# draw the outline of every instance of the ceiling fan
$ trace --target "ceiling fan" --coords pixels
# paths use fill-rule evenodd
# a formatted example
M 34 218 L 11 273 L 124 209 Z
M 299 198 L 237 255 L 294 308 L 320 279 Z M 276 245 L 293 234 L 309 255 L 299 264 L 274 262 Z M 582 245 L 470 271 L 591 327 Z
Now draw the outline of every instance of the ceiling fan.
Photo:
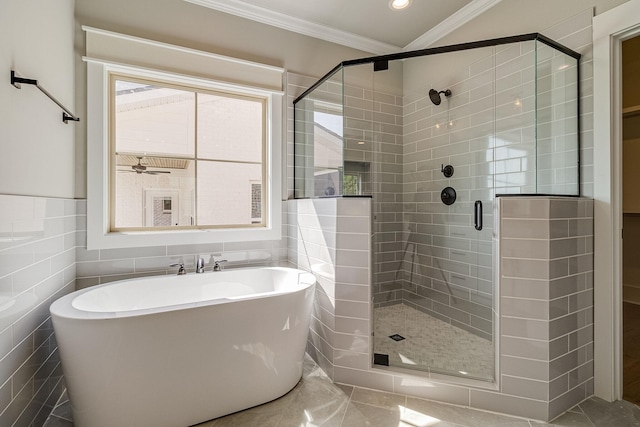
M 142 161 L 143 157 L 135 157 L 138 159 L 138 163 L 134 165 L 130 166 L 132 170 L 120 170 L 123 172 L 134 172 L 138 174 L 144 174 L 142 173 L 154 175 L 159 174 L 168 174 L 172 173 L 170 171 L 148 170 L 147 171 L 147 166 L 141 164 L 141 159 Z

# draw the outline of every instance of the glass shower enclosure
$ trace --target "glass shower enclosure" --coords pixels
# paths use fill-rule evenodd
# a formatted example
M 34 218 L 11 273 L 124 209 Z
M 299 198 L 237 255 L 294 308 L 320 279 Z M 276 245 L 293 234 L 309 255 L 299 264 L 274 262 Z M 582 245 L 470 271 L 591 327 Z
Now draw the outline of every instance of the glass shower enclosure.
M 295 198 L 353 196 L 372 197 L 372 244 L 373 364 L 494 381 L 497 321 L 495 263 L 494 198 L 514 194 L 579 196 L 579 54 L 535 32 L 524 35 L 453 45 L 342 62 L 295 100 L 294 189 Z

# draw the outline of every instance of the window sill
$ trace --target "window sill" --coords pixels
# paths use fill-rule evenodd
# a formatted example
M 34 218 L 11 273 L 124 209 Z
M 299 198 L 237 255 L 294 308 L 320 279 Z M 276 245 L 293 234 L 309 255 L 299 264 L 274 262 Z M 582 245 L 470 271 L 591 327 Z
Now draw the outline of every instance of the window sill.
M 154 232 L 150 231 L 126 232 L 94 233 L 88 230 L 87 239 L 87 249 L 110 249 L 173 245 L 204 244 L 266 240 L 280 240 L 282 236 L 280 224 L 275 224 L 270 228 L 242 228 L 215 230 L 187 230 Z

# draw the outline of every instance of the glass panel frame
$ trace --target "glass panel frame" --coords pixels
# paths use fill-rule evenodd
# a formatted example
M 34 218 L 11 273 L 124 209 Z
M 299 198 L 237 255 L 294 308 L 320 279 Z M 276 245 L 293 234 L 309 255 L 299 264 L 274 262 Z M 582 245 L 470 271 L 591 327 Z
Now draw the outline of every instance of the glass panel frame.
M 342 67 L 325 78 L 322 84 L 315 88 L 305 99 L 294 106 L 294 198 L 330 197 L 343 195 L 342 181 L 343 161 L 343 131 L 344 127 L 343 84 Z
M 578 59 L 547 44 L 536 40 L 536 133 L 537 137 L 536 164 L 537 179 L 536 194 L 580 196 L 580 134 L 579 83 L 580 79 Z

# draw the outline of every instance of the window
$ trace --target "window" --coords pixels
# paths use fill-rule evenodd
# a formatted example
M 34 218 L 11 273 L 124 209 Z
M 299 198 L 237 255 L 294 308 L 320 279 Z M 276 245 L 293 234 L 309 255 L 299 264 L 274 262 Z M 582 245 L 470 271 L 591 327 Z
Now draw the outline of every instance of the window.
M 343 188 L 344 195 L 361 195 L 361 179 L 359 174 L 349 174 L 345 172 L 343 177 L 343 181 L 344 189 Z
M 182 228 L 263 227 L 264 198 L 262 190 L 265 186 L 266 97 L 177 85 L 116 74 L 110 75 L 111 156 L 114 160 L 111 169 L 113 186 L 111 192 L 111 231 Z M 153 213 L 154 221 L 145 221 L 145 212 L 155 211 L 155 203 L 162 207 L 163 199 L 145 197 L 145 193 L 158 190 L 173 192 L 177 203 L 175 212 L 163 213 L 164 219 L 158 221 L 158 214 Z
M 281 238 L 281 183 L 282 93 L 193 77 L 120 65 L 89 62 L 87 66 L 88 96 L 88 171 L 87 242 L 89 249 L 151 246 L 173 244 L 196 244 L 254 240 L 275 240 Z

